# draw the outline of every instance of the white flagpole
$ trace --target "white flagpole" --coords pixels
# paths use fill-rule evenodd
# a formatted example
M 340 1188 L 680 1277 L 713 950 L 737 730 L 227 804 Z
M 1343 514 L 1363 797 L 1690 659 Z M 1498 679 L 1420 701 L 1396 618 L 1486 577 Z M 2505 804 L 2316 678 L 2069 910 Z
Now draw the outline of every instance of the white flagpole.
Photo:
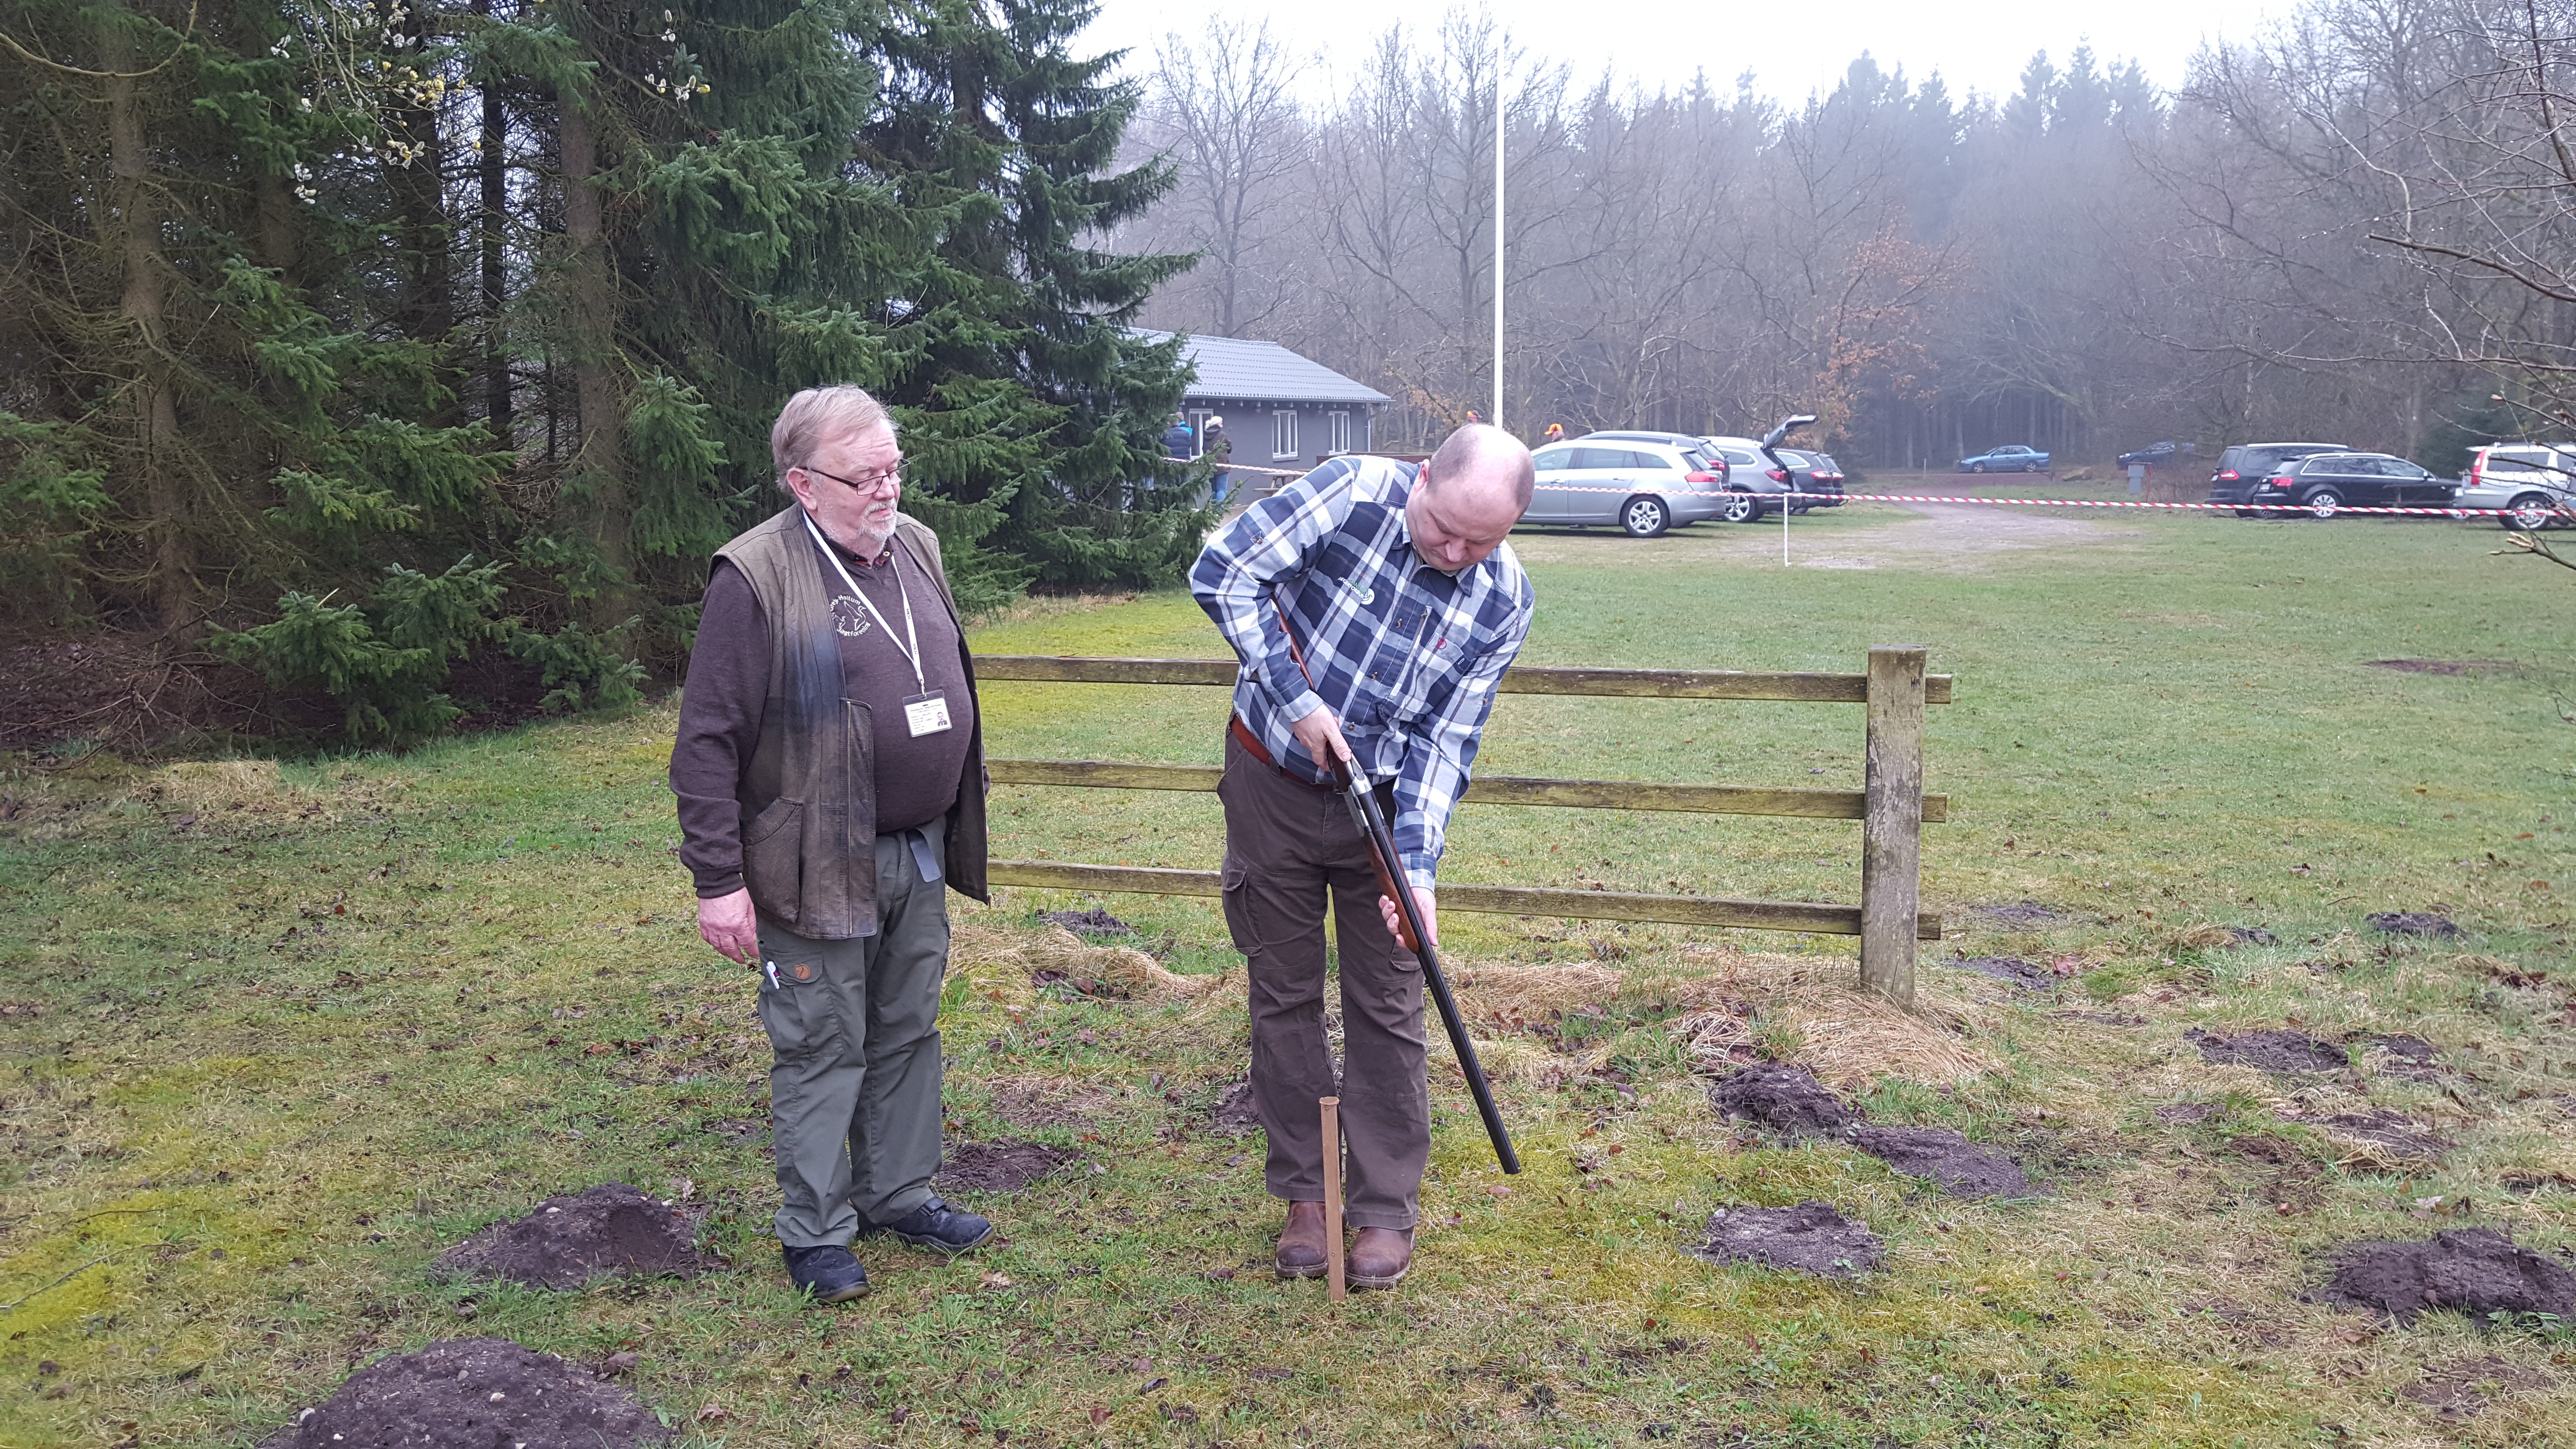
M 1503 426 L 1504 379 L 1504 294 L 1505 284 L 1504 199 L 1505 171 L 1504 156 L 1505 98 L 1504 53 L 1498 42 L 1497 61 L 1494 167 L 1495 206 L 1493 334 L 1493 403 L 1491 420 L 1496 427 Z

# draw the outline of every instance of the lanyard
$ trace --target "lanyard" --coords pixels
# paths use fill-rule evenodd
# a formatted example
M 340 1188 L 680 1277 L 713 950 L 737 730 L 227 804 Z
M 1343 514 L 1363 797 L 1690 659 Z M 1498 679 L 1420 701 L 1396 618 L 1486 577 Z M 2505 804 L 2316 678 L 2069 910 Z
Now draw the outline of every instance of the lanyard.
M 808 513 L 802 515 L 806 528 L 858 600 L 893 643 L 890 624 L 859 587 L 837 552 L 827 542 Z M 894 571 L 903 605 L 906 628 L 906 640 L 895 645 L 916 674 L 917 687 L 924 695 L 928 693 L 915 631 L 915 623 L 907 586 L 901 576 L 899 560 L 888 564 Z

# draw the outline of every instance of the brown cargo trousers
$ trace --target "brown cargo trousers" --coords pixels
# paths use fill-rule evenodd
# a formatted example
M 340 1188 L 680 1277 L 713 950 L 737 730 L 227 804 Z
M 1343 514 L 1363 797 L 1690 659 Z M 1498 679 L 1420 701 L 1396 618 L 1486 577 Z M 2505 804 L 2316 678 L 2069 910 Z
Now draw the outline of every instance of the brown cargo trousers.
M 1273 1196 L 1289 1201 L 1322 1202 L 1324 1153 L 1317 1101 L 1338 1094 L 1346 1157 L 1345 1219 L 1354 1227 L 1414 1228 L 1430 1140 L 1421 970 L 1417 956 L 1400 947 L 1385 927 L 1378 904 L 1381 895 L 1364 839 L 1339 795 L 1286 776 L 1253 756 L 1229 733 L 1219 794 L 1226 812 L 1227 846 L 1222 875 L 1224 908 L 1235 945 L 1248 960 L 1252 1092 L 1268 1143 L 1264 1185 Z M 1324 1028 L 1323 996 L 1328 964 L 1325 923 L 1328 902 L 1335 922 L 1346 1063 L 1337 1085 Z

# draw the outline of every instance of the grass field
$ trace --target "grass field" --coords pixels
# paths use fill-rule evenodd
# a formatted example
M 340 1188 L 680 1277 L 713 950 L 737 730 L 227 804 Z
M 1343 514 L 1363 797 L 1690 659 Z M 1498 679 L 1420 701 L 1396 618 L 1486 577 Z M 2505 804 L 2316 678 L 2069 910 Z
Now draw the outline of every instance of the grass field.
M 1516 539 L 1542 598 L 1528 663 L 1854 670 L 1871 643 L 1922 643 L 1959 693 L 1930 718 L 1926 786 L 1951 794 L 1953 822 L 1926 829 L 1925 900 L 1950 926 L 1923 968 L 1937 1035 L 1992 1069 L 1951 1082 L 1889 1057 L 1851 1087 L 1878 1121 L 1952 1126 L 2019 1156 L 2048 1191 L 2029 1202 L 1961 1203 L 1839 1146 L 1771 1147 L 1714 1118 L 1680 1018 L 1700 978 L 1840 983 L 1855 969 L 1847 940 L 1451 915 L 1443 933 L 1479 1007 L 1529 1172 L 1506 1185 L 1435 1048 L 1436 1137 L 1419 1266 L 1399 1291 L 1327 1305 L 1319 1285 L 1271 1283 L 1258 1143 L 1206 1131 L 1208 1109 L 1243 1069 L 1243 1014 L 1227 987 L 1105 1000 L 1031 983 L 1032 963 L 1140 981 L 1140 958 L 1044 935 L 1036 910 L 1105 904 L 1161 966 L 1198 980 L 1239 965 L 1209 904 L 1015 892 L 967 906 L 946 1012 L 952 1137 L 1037 1139 L 1081 1154 L 1066 1172 L 985 1206 L 1010 1241 L 951 1264 L 897 1247 L 868 1254 L 876 1295 L 834 1312 L 789 1297 L 766 1228 L 765 1063 L 748 978 L 697 945 L 662 776 L 673 715 L 661 708 L 456 741 L 410 755 L 287 764 L 9 760 L 0 800 L 0 1444 L 250 1444 L 376 1355 L 481 1332 L 584 1360 L 632 1350 L 636 1391 L 702 1445 L 1195 1444 L 1615 1445 L 2536 1444 L 2576 1440 L 2576 1335 L 2549 1322 L 2384 1324 L 2310 1300 L 2321 1250 L 2343 1241 L 2489 1224 L 2553 1250 L 2576 1241 L 2576 1040 L 2563 991 L 2572 871 L 2565 609 L 2576 578 L 2497 549 L 2492 527 L 1853 507 L 1766 529 L 1699 528 L 1649 543 L 1564 530 Z M 1454 821 L 1447 880 L 1856 900 L 1856 824 L 1473 807 Z M 1857 707 L 1504 698 L 1479 767 L 1494 773 L 1851 787 L 1860 781 Z M 614 1178 L 688 1200 L 731 1267 L 697 1279 L 550 1293 L 429 1282 L 438 1250 L 548 1194 Z M 1006 755 L 1213 762 L 1225 705 L 1219 690 L 989 686 L 989 741 Z M 995 798 L 997 855 L 1211 867 L 1222 832 L 1212 798 L 1004 788 Z M 1888 1267 L 1848 1285 L 1713 1265 L 1684 1253 L 1717 1206 L 1831 1200 L 1889 1241 Z M 980 651 L 1210 656 L 1221 646 L 1185 596 L 1031 604 L 978 634 Z M 2440 1074 L 2278 1076 L 2205 1064 L 2181 1033 L 2288 1025 L 2319 1036 L 2411 1031 L 2445 1050 Z M 2365 1105 L 2407 1112 L 2456 1144 L 2434 1162 L 2374 1159 L 2314 1124 Z M 2008 954 L 2080 973 L 2039 997 L 1935 961 Z M 1784 996 L 1746 1002 L 1763 1048 L 1834 1061 Z M 2441 944 L 2372 934 L 2364 914 L 2439 909 L 2468 934 Z M 2263 927 L 2275 944 L 2221 948 L 2222 926 Z

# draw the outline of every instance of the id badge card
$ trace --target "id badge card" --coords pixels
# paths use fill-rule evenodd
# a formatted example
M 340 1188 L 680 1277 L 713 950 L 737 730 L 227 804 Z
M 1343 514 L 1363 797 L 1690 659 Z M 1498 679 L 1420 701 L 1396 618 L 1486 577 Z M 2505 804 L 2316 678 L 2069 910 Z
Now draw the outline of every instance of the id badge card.
M 952 722 L 947 702 L 941 692 L 933 691 L 902 700 L 911 737 L 916 738 L 951 730 Z

